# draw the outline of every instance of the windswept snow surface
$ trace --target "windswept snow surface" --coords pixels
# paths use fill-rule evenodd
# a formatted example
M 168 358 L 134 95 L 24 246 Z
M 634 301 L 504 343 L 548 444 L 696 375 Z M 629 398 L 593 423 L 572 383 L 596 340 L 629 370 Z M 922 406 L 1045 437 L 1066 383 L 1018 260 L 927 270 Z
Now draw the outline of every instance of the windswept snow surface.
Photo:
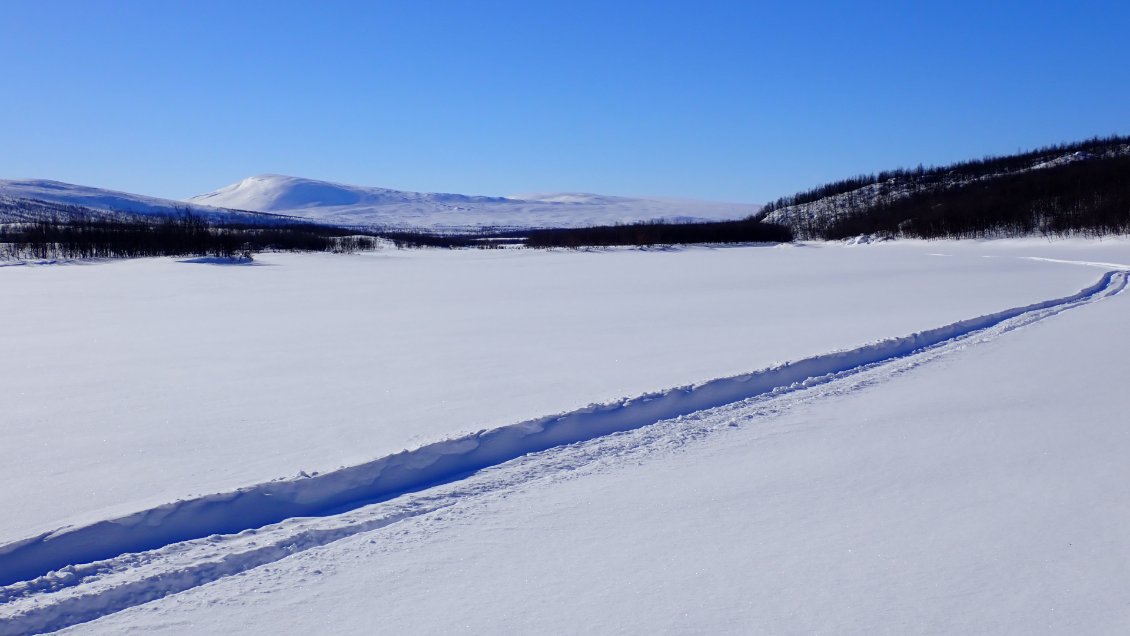
M 821 404 L 937 359 L 959 358 L 978 338 L 1004 342 L 1065 310 L 1080 314 L 1121 301 L 1130 254 L 1127 243 L 1013 241 L 598 252 L 468 251 L 393 251 L 355 256 L 267 255 L 251 267 L 226 267 L 159 259 L 90 265 L 4 268 L 0 282 L 15 311 L 6 312 L 0 344 L 18 362 L 0 373 L 11 420 L 0 455 L 6 472 L 0 545 L 69 523 L 79 526 L 148 509 L 152 512 L 115 522 L 129 552 L 146 547 L 139 530 L 177 527 L 182 512 L 221 533 L 246 528 L 208 525 L 209 516 L 234 511 L 239 495 L 201 499 L 209 508 L 169 502 L 240 487 L 314 503 L 343 481 L 314 475 L 440 442 L 395 460 L 411 472 L 437 467 L 492 447 L 472 431 L 521 422 L 522 437 L 569 428 L 538 417 L 600 401 L 611 405 L 590 410 L 597 424 L 618 411 L 647 415 L 622 433 L 496 465 L 516 455 L 493 455 L 477 475 L 354 512 L 187 544 L 99 566 L 76 568 L 0 593 L 0 603 L 29 620 L 60 627 L 214 580 L 221 588 L 238 584 L 222 577 L 267 563 L 239 580 L 274 591 L 273 572 L 307 581 L 317 558 L 331 571 L 346 569 L 336 546 L 376 540 L 352 555 L 401 550 L 450 564 L 466 541 L 493 540 L 490 509 L 532 530 L 514 535 L 516 555 L 540 551 L 539 536 L 568 544 L 570 535 L 546 530 L 553 508 L 530 508 L 520 493 L 581 475 L 641 467 L 637 478 L 658 492 L 671 491 L 686 518 L 664 544 L 627 515 L 619 527 L 617 493 L 607 498 L 599 480 L 582 487 L 590 520 L 608 530 L 613 549 L 635 532 L 649 556 L 639 565 L 604 574 L 605 590 L 664 596 L 690 577 L 696 548 L 664 562 L 665 545 L 698 540 L 717 506 L 690 504 L 682 486 L 656 477 L 671 450 L 738 424 L 739 430 L 810 401 Z M 515 607 L 487 586 L 453 614 L 430 618 L 433 631 L 449 631 L 448 618 L 489 631 L 561 625 L 566 615 Z M 700 496 L 757 506 L 722 519 L 792 518 L 788 494 L 808 483 L 805 471 L 778 472 L 784 459 L 760 472 L 762 487 L 787 486 L 774 498 L 745 500 L 747 485 L 688 478 Z M 756 395 L 751 378 L 790 383 L 777 371 L 616 404 L 617 398 L 753 371 L 810 356 L 814 362 L 778 367 L 809 379 L 796 392 L 755 398 L 755 412 L 742 415 L 743 403 L 697 414 L 693 410 Z M 736 613 L 722 592 L 717 619 L 685 622 L 739 632 L 759 624 L 790 632 L 790 615 Z M 599 562 L 575 570 L 585 582 L 559 571 L 529 588 L 550 592 L 590 584 Z M 170 615 L 175 598 L 162 602 L 154 626 L 197 631 L 215 623 Z M 417 599 L 417 608 L 452 599 L 454 592 L 424 575 L 389 594 L 414 593 L 434 584 L 440 599 Z M 897 441 L 869 437 L 857 428 L 856 447 L 838 438 L 826 448 L 851 455 Z M 822 496 L 845 499 L 842 514 L 863 495 L 837 493 L 835 475 L 811 474 Z M 628 631 L 681 623 L 641 614 L 614 617 Z M 411 558 L 361 568 L 403 579 Z M 876 470 L 897 482 L 915 463 L 897 459 Z M 1096 397 L 1098 413 L 1124 403 L 1120 391 Z M 732 569 L 705 580 L 711 590 L 733 577 L 758 576 Z M 866 607 L 846 625 L 884 626 Z M 466 613 L 479 600 L 498 610 L 474 622 Z M 786 556 L 816 572 L 822 554 Z M 1114 357 L 1098 358 L 1105 377 L 1118 374 Z M 208 586 L 186 595 L 186 608 L 206 597 Z M 1022 387 L 1043 397 L 1056 392 L 1047 384 Z M 917 332 L 921 335 L 875 347 L 866 344 Z M 578 542 L 561 555 L 602 549 Z M 845 625 L 834 612 L 813 625 Z M 915 354 L 913 348 L 938 343 L 939 353 Z M 336 587 L 358 579 L 354 571 L 329 583 Z M 634 431 L 636 426 L 675 415 L 678 419 Z M 744 530 L 728 525 L 718 531 L 730 539 Z M 9 559 L 35 548 L 5 547 Z M 264 632 L 302 623 L 264 623 Z M 148 621 L 129 611 L 114 620 Z M 487 580 L 506 569 L 485 565 Z M 756 452 L 743 470 L 760 470 Z M 231 612 L 258 611 L 240 601 Z M 333 472 L 368 479 L 364 470 Z M 52 601 L 33 596 L 56 588 Z M 288 617 L 298 597 L 283 602 Z M 850 377 L 817 377 L 842 370 Z
M 288 176 L 267 174 L 250 177 L 215 191 L 193 197 L 189 201 L 198 204 L 284 214 L 340 224 L 443 229 L 471 229 L 487 227 L 576 227 L 660 219 L 683 221 L 740 219 L 753 215 L 760 209 L 758 205 L 670 199 L 620 197 L 582 193 L 547 193 L 501 197 L 472 196 L 459 194 L 411 192 L 374 187 L 348 185 Z

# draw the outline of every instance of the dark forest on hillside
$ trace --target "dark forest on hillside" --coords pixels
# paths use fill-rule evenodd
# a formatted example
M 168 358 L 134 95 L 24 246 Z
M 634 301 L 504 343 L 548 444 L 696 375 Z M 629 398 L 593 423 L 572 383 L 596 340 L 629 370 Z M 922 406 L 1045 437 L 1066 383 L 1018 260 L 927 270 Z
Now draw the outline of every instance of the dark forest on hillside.
M 782 198 L 765 208 L 759 218 L 776 211 L 784 211 L 773 219 L 788 226 L 799 239 L 837 240 L 868 233 L 893 238 L 952 238 L 1079 235 L 1094 236 L 1130 233 L 1130 137 L 1111 137 L 1049 147 L 1012 156 L 971 161 L 940 168 L 889 171 L 840 181 Z
M 1096 236 L 1130 233 L 1130 156 L 1081 162 L 1008 175 L 988 181 L 974 182 L 953 189 L 921 192 L 890 203 L 876 205 L 832 221 L 824 232 L 824 238 L 834 240 L 864 234 L 874 234 L 931 239 L 1039 235 L 1059 236 L 1072 235 Z
M 1130 144 L 1130 136 L 1094 137 L 1085 141 L 1047 146 L 1039 149 L 1001 157 L 986 157 L 939 167 L 918 167 L 911 169 L 902 168 L 857 176 L 826 184 L 769 202 L 760 213 L 765 214 L 786 207 L 815 202 L 828 197 L 851 192 L 870 185 L 908 185 L 914 189 L 922 190 L 943 188 L 967 181 L 1022 171 L 1042 162 L 1051 161 L 1070 154 L 1081 153 L 1096 157 L 1108 156 L 1117 153 Z

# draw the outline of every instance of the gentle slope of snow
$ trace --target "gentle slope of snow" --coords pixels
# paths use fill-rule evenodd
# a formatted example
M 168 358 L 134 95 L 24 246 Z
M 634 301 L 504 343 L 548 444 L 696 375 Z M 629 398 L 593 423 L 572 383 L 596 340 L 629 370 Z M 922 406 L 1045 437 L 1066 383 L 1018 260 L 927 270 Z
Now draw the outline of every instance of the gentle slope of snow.
M 313 209 L 406 204 L 452 206 L 475 203 L 504 203 L 510 200 L 502 198 L 477 197 L 454 194 L 409 192 L 373 187 L 352 186 L 283 175 L 261 175 L 251 177 L 212 192 L 192 197 L 190 201 L 205 204 L 270 212 L 303 211 Z

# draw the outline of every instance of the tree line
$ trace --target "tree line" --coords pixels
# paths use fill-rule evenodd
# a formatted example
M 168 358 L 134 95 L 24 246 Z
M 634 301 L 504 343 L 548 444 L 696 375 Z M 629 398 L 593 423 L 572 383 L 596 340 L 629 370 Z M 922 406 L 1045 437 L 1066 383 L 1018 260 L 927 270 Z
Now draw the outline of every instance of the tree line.
M 594 227 L 542 229 L 524 233 L 526 247 L 538 248 L 570 248 L 616 246 L 643 246 L 689 244 L 710 244 L 772 242 L 789 242 L 794 238 L 789 228 L 778 224 L 762 222 L 754 219 L 745 219 L 736 221 L 693 223 L 669 223 L 656 221 Z
M 210 219 L 195 215 L 186 209 L 175 215 L 156 217 L 121 211 L 97 210 L 81 206 L 36 200 L 0 197 L 0 258 L 43 259 L 127 258 L 153 256 L 247 257 L 261 251 L 315 251 L 344 253 L 376 249 L 382 243 L 409 248 L 491 248 L 520 242 L 517 238 L 496 236 L 493 232 L 456 233 L 407 228 L 346 227 L 282 219 L 265 219 L 261 222 Z
M 41 217 L 33 220 L 0 225 L 0 246 L 9 258 L 49 259 L 54 258 L 124 258 L 150 256 L 248 257 L 259 251 L 322 251 L 347 252 L 376 248 L 375 237 L 352 235 L 348 229 L 302 223 L 261 225 L 245 224 L 213 224 L 189 213 L 175 217 L 147 218 L 114 218 L 86 215 L 75 218 Z

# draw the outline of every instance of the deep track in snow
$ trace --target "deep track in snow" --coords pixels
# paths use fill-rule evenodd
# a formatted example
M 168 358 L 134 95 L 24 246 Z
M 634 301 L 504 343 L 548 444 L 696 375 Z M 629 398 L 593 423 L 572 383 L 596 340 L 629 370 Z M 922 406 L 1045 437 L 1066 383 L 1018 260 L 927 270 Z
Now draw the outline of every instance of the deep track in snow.
M 440 442 L 310 478 L 271 482 L 165 505 L 124 517 L 36 536 L 0 547 L 0 635 L 58 630 L 278 560 L 295 553 L 453 506 L 469 496 L 512 487 L 579 461 L 583 463 L 624 448 L 645 448 L 650 441 L 694 438 L 724 426 L 737 412 L 743 417 L 774 412 L 798 400 L 807 400 L 875 382 L 934 358 L 1065 311 L 1110 297 L 1126 289 L 1128 271 L 1107 271 L 1096 284 L 1070 296 L 1027 305 L 848 350 L 832 352 L 741 375 L 663 391 L 510 425 Z

